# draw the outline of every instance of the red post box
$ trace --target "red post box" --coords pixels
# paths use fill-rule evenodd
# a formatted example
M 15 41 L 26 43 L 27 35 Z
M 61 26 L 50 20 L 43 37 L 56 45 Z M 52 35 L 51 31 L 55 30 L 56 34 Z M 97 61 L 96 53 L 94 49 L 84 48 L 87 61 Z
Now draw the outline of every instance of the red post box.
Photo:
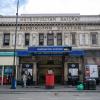
M 54 73 L 46 73 L 45 82 L 46 89 L 47 88 L 54 88 L 54 84 L 55 82 L 54 77 Z

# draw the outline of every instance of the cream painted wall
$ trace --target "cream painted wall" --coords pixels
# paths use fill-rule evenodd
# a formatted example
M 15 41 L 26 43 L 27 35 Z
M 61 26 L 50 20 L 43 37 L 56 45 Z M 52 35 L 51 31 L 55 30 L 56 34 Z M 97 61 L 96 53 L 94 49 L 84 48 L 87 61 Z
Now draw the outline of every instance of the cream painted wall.
M 14 57 L 0 57 L 0 65 L 13 65 L 13 61 Z M 15 61 L 16 63 L 16 60 Z

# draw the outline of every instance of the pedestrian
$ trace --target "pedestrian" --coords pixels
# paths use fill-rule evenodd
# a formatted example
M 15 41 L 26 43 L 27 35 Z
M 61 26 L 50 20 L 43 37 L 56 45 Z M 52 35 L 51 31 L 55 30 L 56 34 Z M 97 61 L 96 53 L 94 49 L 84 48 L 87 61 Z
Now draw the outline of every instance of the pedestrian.
M 30 73 L 29 72 L 27 79 L 28 82 L 27 82 L 29 86 L 30 86 L 32 82 L 30 81 L 32 81 L 32 77 Z
M 22 79 L 23 83 L 23 87 L 26 87 L 27 75 L 24 73 L 23 72 Z
M 72 76 L 70 72 L 68 74 L 68 85 L 71 85 L 72 83 Z

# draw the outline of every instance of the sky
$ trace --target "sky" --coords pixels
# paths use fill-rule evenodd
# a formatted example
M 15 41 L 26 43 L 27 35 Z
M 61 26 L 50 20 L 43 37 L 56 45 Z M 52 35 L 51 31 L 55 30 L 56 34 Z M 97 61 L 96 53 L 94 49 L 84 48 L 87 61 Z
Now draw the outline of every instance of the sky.
M 18 9 L 19 15 L 22 14 L 55 14 L 53 13 L 58 14 L 62 14 L 60 13 L 67 14 L 80 13 L 80 15 L 99 15 L 100 13 L 100 0 L 19 0 L 19 11 Z M 0 0 L 0 15 L 16 15 L 16 12 L 17 0 Z

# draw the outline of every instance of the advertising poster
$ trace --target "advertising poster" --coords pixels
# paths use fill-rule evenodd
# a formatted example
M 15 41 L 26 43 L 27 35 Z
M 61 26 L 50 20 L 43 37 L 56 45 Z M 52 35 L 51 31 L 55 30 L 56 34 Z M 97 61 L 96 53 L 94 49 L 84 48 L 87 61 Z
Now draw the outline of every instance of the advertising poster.
M 78 76 L 78 69 L 76 68 L 69 68 L 69 73 L 71 73 L 71 76 Z
M 68 73 L 72 74 L 70 75 L 73 76 L 78 76 L 79 66 L 79 64 L 77 63 L 68 63 Z
M 32 77 L 32 72 L 33 64 L 29 63 L 25 63 L 23 64 L 22 65 L 22 71 L 25 72 L 26 76 L 27 75 L 30 73 Z
M 86 65 L 85 68 L 85 77 L 88 78 L 98 78 L 98 66 L 96 65 Z

